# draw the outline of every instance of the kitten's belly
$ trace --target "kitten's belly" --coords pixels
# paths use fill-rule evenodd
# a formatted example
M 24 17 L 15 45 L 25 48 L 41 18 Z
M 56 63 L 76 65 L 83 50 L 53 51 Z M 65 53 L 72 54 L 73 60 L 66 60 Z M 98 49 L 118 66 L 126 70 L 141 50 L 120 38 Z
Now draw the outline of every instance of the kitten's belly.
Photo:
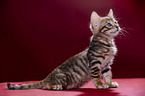
M 71 89 L 80 87 L 86 83 L 91 80 L 91 73 L 89 69 L 88 70 L 88 74 L 84 74 L 81 78 L 79 78 L 77 82 L 73 83 L 69 83 L 69 80 L 68 83 L 65 87 L 67 89 Z M 74 77 L 78 75 L 74 74 L 73 74 Z

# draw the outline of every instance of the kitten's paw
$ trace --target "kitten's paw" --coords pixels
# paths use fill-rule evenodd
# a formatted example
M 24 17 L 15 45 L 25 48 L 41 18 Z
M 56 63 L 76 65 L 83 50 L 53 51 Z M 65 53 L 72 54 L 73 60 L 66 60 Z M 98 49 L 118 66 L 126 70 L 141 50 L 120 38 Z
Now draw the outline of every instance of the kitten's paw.
M 45 86 L 46 89 L 51 90 L 62 90 L 63 89 L 62 85 L 57 85 L 59 84 L 55 85 L 47 84 L 47 86 Z
M 112 82 L 109 87 L 112 88 L 117 88 L 119 86 L 117 82 Z
M 109 85 L 104 83 L 103 84 L 99 84 L 95 87 L 98 89 L 108 89 L 109 87 Z
M 51 85 L 51 89 L 56 90 L 62 90 L 63 89 L 62 85 Z

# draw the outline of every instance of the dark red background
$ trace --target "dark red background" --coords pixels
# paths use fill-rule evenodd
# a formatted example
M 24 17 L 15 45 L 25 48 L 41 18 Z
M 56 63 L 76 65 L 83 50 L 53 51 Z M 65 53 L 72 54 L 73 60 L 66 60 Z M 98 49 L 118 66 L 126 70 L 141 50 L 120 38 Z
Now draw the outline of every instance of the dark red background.
M 141 0 L 1 0 L 0 3 L 0 82 L 9 81 L 39 80 L 45 78 L 50 71 L 54 68 L 60 64 L 65 60 L 70 57 L 85 49 L 89 44 L 89 39 L 91 35 L 89 28 L 89 23 L 90 15 L 92 11 L 96 11 L 100 16 L 104 16 L 108 14 L 109 9 L 112 8 L 116 17 L 119 18 L 119 22 L 120 26 L 128 32 L 124 32 L 125 36 L 119 36 L 115 39 L 119 50 L 114 63 L 113 68 L 113 74 L 114 78 L 131 78 L 145 77 L 145 18 L 145 1 Z

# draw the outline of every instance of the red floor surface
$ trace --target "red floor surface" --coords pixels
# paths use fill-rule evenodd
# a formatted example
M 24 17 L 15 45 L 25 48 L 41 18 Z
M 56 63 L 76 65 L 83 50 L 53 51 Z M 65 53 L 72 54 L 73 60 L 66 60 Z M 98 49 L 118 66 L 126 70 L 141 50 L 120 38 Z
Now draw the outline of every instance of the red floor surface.
M 6 83 L 0 83 L 0 96 L 145 96 L 145 78 L 134 78 L 130 79 L 113 79 L 113 81 L 115 81 L 119 83 L 119 87 L 118 88 L 102 89 L 103 90 L 96 89 L 91 80 L 90 82 L 86 84 L 82 87 L 78 89 L 67 90 L 59 91 L 46 90 L 40 89 L 21 90 L 8 90 L 6 87 Z

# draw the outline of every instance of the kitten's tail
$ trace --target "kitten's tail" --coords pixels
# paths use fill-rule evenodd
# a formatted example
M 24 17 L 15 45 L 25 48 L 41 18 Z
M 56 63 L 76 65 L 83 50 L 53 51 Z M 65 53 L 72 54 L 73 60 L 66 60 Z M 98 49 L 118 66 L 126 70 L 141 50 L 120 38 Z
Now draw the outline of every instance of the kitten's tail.
M 8 90 L 9 89 L 17 89 L 15 90 L 24 89 L 39 89 L 43 87 L 44 87 L 44 80 L 40 80 L 42 81 L 34 82 L 27 83 L 17 84 L 13 84 L 7 83 Z

